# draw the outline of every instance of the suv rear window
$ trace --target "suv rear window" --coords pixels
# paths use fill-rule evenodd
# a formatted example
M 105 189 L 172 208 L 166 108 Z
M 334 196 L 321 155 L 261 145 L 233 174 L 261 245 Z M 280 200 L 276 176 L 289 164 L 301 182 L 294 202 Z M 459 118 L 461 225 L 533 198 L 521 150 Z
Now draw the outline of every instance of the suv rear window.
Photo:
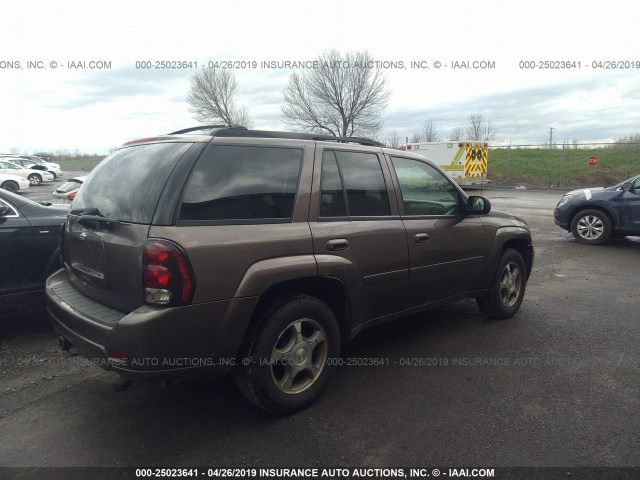
M 213 145 L 202 155 L 189 179 L 182 202 L 180 213 L 180 221 L 213 222 L 222 221 L 291 220 L 302 160 L 302 150 L 295 148 Z
M 189 143 L 161 143 L 157 144 L 138 145 L 118 150 L 101 162 L 92 172 L 79 191 L 73 202 L 72 214 L 95 208 L 103 215 L 118 221 L 147 224 L 151 223 L 159 197 L 168 178 L 178 161 L 193 144 Z

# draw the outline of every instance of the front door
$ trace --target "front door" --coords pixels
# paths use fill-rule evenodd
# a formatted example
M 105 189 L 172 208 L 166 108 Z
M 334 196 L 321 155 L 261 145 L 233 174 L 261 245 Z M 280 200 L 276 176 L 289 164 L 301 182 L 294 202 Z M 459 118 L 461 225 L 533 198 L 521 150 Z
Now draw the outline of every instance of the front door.
M 480 275 L 487 258 L 488 252 L 482 220 L 479 216 L 466 214 L 463 203 L 465 198 L 445 175 L 428 163 L 420 160 L 391 155 L 391 164 L 396 175 L 402 199 L 401 208 L 409 254 L 409 284 L 407 304 L 408 309 L 470 292 L 479 288 Z

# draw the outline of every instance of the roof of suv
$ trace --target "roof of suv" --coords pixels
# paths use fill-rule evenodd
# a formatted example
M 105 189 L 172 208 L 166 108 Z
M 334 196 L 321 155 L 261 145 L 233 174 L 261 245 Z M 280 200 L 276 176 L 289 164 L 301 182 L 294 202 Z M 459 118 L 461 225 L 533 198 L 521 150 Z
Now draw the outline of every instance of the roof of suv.
M 179 130 L 162 136 L 145 138 L 129 141 L 122 146 L 128 146 L 134 144 L 160 140 L 167 140 L 171 137 L 185 135 L 194 135 L 193 141 L 204 141 L 213 137 L 233 137 L 294 139 L 318 141 L 330 141 L 342 143 L 355 143 L 367 146 L 385 147 L 384 144 L 371 139 L 359 137 L 338 137 L 329 135 L 295 132 L 272 131 L 262 130 L 252 130 L 240 125 L 205 125 Z M 201 140 L 194 136 L 200 136 L 206 138 Z

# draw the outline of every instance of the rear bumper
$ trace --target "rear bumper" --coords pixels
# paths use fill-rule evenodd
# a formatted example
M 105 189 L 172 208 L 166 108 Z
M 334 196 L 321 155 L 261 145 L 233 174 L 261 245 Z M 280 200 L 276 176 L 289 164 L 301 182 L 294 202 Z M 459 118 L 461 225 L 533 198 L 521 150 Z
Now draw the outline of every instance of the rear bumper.
M 189 376 L 214 370 L 224 369 L 233 366 L 257 301 L 258 297 L 242 298 L 180 307 L 164 308 L 145 305 L 128 314 L 107 307 L 78 292 L 71 286 L 66 270 L 60 269 L 47 279 L 46 288 L 47 309 L 53 328 L 81 354 L 103 368 L 117 372 L 126 377 L 148 376 L 153 377 Z

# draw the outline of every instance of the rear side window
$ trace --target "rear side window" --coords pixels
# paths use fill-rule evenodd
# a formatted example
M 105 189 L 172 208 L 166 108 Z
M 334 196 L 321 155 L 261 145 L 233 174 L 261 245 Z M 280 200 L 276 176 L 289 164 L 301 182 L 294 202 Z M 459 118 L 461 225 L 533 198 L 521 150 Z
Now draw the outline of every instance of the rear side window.
M 301 149 L 289 148 L 219 145 L 212 145 L 198 161 L 188 181 L 182 201 L 179 219 L 183 221 L 209 222 L 258 221 L 286 221 L 292 218 L 303 153 Z
M 101 162 L 91 173 L 74 199 L 72 213 L 80 214 L 89 210 L 98 209 L 99 214 L 115 220 L 134 223 L 151 223 L 156 206 L 165 184 L 178 161 L 193 144 L 189 143 L 160 143 L 158 144 L 138 145 L 118 150 Z
M 380 164 L 377 155 L 368 153 L 326 150 L 323 154 L 321 181 L 321 194 L 320 217 L 337 217 L 346 216 L 355 217 L 386 216 L 390 215 L 390 206 L 386 186 Z

